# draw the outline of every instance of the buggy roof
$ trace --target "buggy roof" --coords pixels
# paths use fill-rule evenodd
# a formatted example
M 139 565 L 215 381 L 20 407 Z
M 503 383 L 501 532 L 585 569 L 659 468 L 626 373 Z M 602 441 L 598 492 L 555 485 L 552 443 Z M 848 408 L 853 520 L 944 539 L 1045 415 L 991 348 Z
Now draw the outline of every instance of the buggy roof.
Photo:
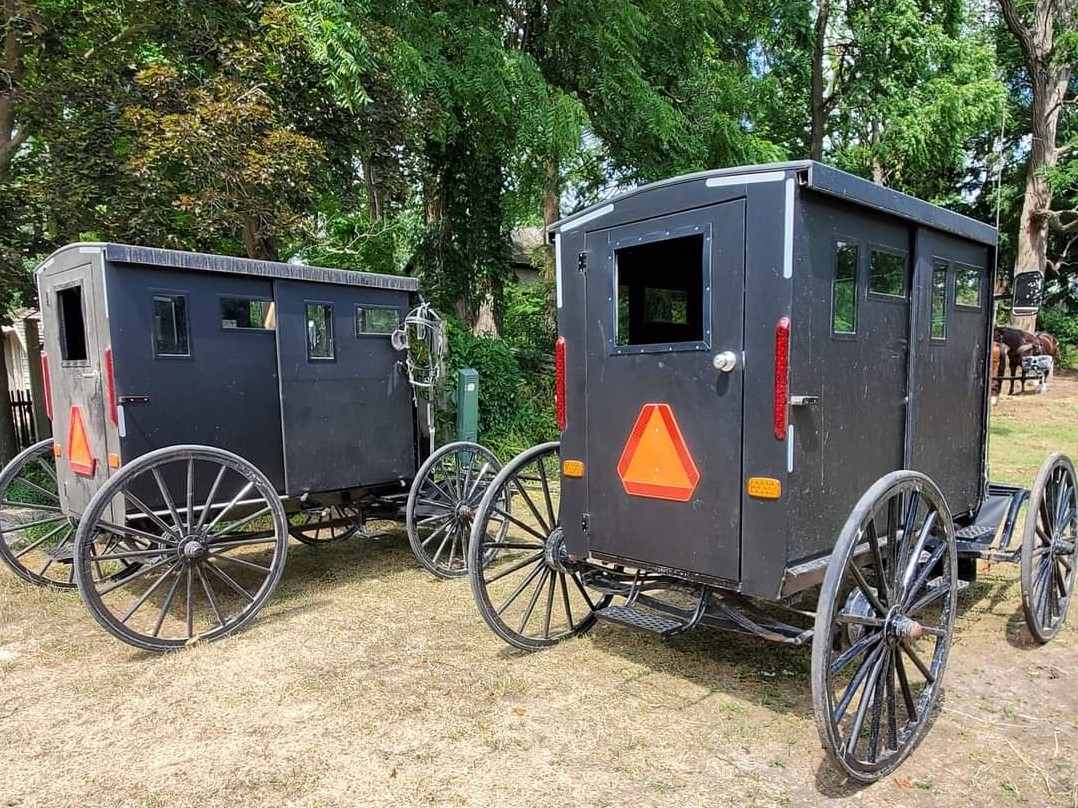
M 38 272 L 47 269 L 59 254 L 73 250 L 84 252 L 103 252 L 106 260 L 113 263 L 147 265 L 170 269 L 247 275 L 298 281 L 379 288 L 415 292 L 419 291 L 419 280 L 410 277 L 343 270 L 174 250 L 110 243 L 79 243 L 65 246 L 55 252 L 40 266 Z
M 736 179 L 745 176 L 748 184 L 761 181 L 760 174 L 796 173 L 800 184 L 815 191 L 916 222 L 984 244 L 994 246 L 997 242 L 996 229 L 987 224 L 837 169 L 812 161 L 805 160 L 712 170 L 684 175 L 652 183 L 633 189 L 559 220 L 547 228 L 550 235 L 574 229 L 611 213 L 619 202 L 635 196 L 658 191 L 675 195 L 677 186 L 698 182 L 722 180 L 721 185 L 736 185 Z M 666 210 L 677 211 L 675 204 Z

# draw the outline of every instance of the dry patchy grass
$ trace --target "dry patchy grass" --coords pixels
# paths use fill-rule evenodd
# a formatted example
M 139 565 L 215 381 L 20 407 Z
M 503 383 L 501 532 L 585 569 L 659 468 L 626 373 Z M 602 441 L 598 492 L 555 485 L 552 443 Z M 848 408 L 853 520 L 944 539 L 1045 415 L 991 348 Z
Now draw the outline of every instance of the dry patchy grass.
M 897 775 L 859 790 L 838 779 L 824 764 L 811 712 L 808 652 L 703 629 L 668 643 L 609 626 L 539 654 L 515 654 L 500 643 L 478 618 L 466 581 L 436 581 L 418 567 L 400 530 L 379 541 L 352 541 L 320 548 L 293 545 L 283 583 L 261 616 L 240 636 L 163 657 L 147 655 L 116 642 L 93 623 L 75 595 L 40 591 L 0 574 L 0 806 L 354 806 L 735 806 L 892 805 L 906 806 L 1078 806 L 1078 632 L 1071 626 L 1045 648 L 1030 645 L 1020 613 L 1016 569 L 998 566 L 986 571 L 977 587 L 963 595 L 942 708 L 926 739 Z M 1078 381 L 1061 377 L 1046 395 L 1003 399 L 993 416 L 993 462 L 996 476 L 1029 484 L 1045 452 L 1058 447 L 1078 456 Z

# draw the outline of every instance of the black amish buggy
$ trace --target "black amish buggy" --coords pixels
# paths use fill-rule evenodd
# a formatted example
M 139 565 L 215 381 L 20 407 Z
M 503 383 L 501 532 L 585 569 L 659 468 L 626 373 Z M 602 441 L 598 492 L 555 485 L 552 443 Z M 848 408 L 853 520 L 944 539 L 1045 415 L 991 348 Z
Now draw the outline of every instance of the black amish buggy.
M 290 536 L 314 545 L 363 532 L 366 517 L 405 518 L 413 549 L 424 566 L 443 577 L 463 575 L 472 509 L 501 465 L 478 444 L 450 443 L 432 454 L 433 432 L 429 391 L 440 374 L 444 335 L 437 317 L 420 301 L 416 279 L 113 244 L 76 244 L 60 249 L 37 272 L 44 333 L 43 371 L 54 437 L 24 451 L 0 473 L 0 557 L 24 580 L 46 586 L 77 587 L 95 619 L 121 640 L 154 651 L 227 635 L 246 624 L 260 609 L 280 579 Z
M 812 644 L 812 689 L 818 729 L 831 759 L 852 778 L 869 782 L 895 769 L 922 737 L 940 690 L 953 632 L 958 591 L 975 579 L 977 559 L 1020 561 L 1025 619 L 1035 639 L 1047 642 L 1060 630 L 1074 582 L 1077 495 L 1073 463 L 1060 453 L 1049 456 L 1029 490 L 988 482 L 986 454 L 996 232 L 991 227 L 811 161 L 697 173 L 646 186 L 562 220 L 550 228 L 557 256 L 557 408 L 562 441 L 533 447 L 505 465 L 487 491 L 473 525 L 468 569 L 478 608 L 493 632 L 516 647 L 533 651 L 608 621 L 670 637 L 702 624 L 796 645 Z M 1029 501 L 1021 540 L 1011 541 L 1021 507 Z

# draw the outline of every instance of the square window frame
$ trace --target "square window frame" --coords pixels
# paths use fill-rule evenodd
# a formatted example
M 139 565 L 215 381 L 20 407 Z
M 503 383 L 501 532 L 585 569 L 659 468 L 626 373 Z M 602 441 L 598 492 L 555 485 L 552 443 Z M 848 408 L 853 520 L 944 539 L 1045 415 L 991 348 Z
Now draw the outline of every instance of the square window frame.
M 608 326 L 607 355 L 639 355 L 643 354 L 702 351 L 711 351 L 712 319 L 712 295 L 711 270 L 713 233 L 711 222 L 654 231 L 640 236 L 608 241 L 605 261 L 608 283 L 608 304 L 605 309 Z M 701 275 L 702 303 L 703 308 L 702 331 L 703 339 L 694 341 L 624 345 L 617 345 L 618 303 L 618 282 L 617 251 L 624 248 L 683 238 L 702 235 Z
M 947 341 L 949 315 L 954 305 L 955 285 L 954 281 L 955 277 L 954 263 L 952 259 L 941 256 L 930 256 L 931 276 L 929 286 L 929 315 L 928 319 L 929 331 L 929 344 L 937 346 L 945 345 Z M 941 338 L 934 336 L 932 332 L 932 306 L 934 282 L 934 278 L 937 267 L 942 264 L 945 270 L 944 303 L 944 334 Z
M 194 339 L 191 327 L 190 304 L 190 292 L 186 290 L 150 288 L 151 319 L 149 335 L 154 358 L 169 361 L 177 360 L 190 361 L 194 358 Z M 182 297 L 185 301 L 185 317 L 187 328 L 188 353 L 182 354 L 158 353 L 157 342 L 153 327 L 153 304 L 157 296 L 168 296 L 173 298 Z
M 880 301 L 898 304 L 908 303 L 910 296 L 910 275 L 911 267 L 909 250 L 870 241 L 866 243 L 865 286 L 868 297 Z M 871 287 L 872 281 L 872 252 L 878 252 L 902 257 L 904 262 L 903 291 L 901 295 L 895 295 L 882 292 L 873 291 Z
M 953 261 L 952 265 L 954 277 L 954 306 L 957 311 L 981 311 L 985 305 L 983 300 L 985 283 L 985 267 L 958 261 Z M 962 304 L 958 302 L 958 274 L 963 269 L 968 270 L 972 270 L 976 273 L 978 280 L 978 294 L 979 300 L 977 305 Z
M 353 323 L 355 336 L 359 339 L 376 338 L 389 339 L 393 332 L 375 332 L 359 331 L 359 312 L 362 310 L 370 310 L 393 311 L 397 314 L 397 326 L 399 327 L 403 321 L 403 312 L 399 307 L 386 304 L 371 304 L 355 303 L 353 309 Z
M 308 363 L 332 363 L 337 361 L 337 346 L 335 319 L 335 302 L 326 300 L 304 300 L 303 302 L 305 354 Z M 307 309 L 308 305 L 328 306 L 330 310 L 329 322 L 330 326 L 329 343 L 333 355 L 326 357 L 311 356 L 311 345 L 309 339 L 310 335 L 307 326 Z
M 82 279 L 78 279 L 59 284 L 52 289 L 56 300 L 58 327 L 57 331 L 60 363 L 61 367 L 91 367 L 91 355 L 87 325 L 85 298 L 84 292 L 87 286 Z M 84 340 L 86 359 L 63 359 L 64 331 L 63 319 L 60 315 L 59 308 L 59 293 L 68 289 L 77 287 L 81 289 L 80 296 L 81 317 L 83 322 Z
M 859 303 L 862 297 L 862 279 L 865 273 L 864 258 L 867 254 L 864 241 L 857 237 L 845 235 L 840 232 L 833 233 L 831 244 L 832 266 L 829 283 L 830 295 L 830 313 L 828 329 L 832 340 L 839 341 L 856 341 L 858 337 L 858 331 L 847 332 L 838 332 L 834 330 L 834 324 L 835 310 L 834 305 L 835 271 L 837 267 L 837 260 L 839 244 L 856 247 L 858 251 L 857 263 L 855 267 L 854 282 L 855 319 L 858 315 Z
M 250 302 L 264 302 L 276 304 L 276 300 L 271 296 L 258 296 L 222 293 L 217 295 L 218 307 L 217 305 L 219 328 L 220 331 L 226 333 L 240 332 L 245 333 L 267 333 L 272 334 L 276 332 L 276 327 L 272 328 L 234 327 L 225 327 L 223 323 L 223 318 L 221 315 L 221 307 L 224 300 L 242 300 Z

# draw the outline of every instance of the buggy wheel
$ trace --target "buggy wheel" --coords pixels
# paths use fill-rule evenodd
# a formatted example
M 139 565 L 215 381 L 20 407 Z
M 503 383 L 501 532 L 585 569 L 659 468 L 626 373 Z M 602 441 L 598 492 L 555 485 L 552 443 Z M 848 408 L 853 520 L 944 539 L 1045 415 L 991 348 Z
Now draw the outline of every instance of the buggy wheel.
M 816 613 L 812 657 L 812 680 L 815 717 L 821 740 L 832 761 L 856 781 L 871 782 L 894 771 L 916 746 L 926 730 L 939 694 L 953 634 L 957 601 L 957 557 L 954 524 L 942 494 L 926 475 L 910 471 L 896 471 L 881 478 L 863 495 L 841 531 L 823 581 Z
M 442 447 L 428 458 L 419 470 L 410 490 L 406 511 L 406 523 L 409 542 L 418 561 L 433 574 L 443 578 L 459 577 L 467 574 L 467 549 L 476 510 L 502 466 L 493 453 L 481 445 L 470 442 L 455 442 Z M 499 529 L 504 535 L 506 524 L 503 520 Z M 504 497 L 501 506 L 505 510 Z
M 568 557 L 560 523 L 560 443 L 554 442 L 532 447 L 509 462 L 493 480 L 476 513 L 468 551 L 468 567 L 472 589 L 480 614 L 491 629 L 510 645 L 531 652 L 587 631 L 595 624 L 595 613 L 608 599 L 597 599 L 585 588 L 580 575 L 583 565 Z
M 145 650 L 165 651 L 229 635 L 244 626 L 258 613 L 280 580 L 289 540 L 284 509 L 273 487 L 260 471 L 237 455 L 212 447 L 178 446 L 152 451 L 119 470 L 92 498 L 80 522 L 75 544 L 75 573 L 80 594 L 95 620 L 118 639 Z M 116 571 L 133 564 L 124 575 Z
M 1027 509 L 1021 559 L 1022 604 L 1026 622 L 1033 637 L 1042 644 L 1054 638 L 1064 623 L 1075 580 L 1076 546 L 1078 539 L 1078 497 L 1074 467 L 1069 458 L 1059 452 L 1048 457 L 1039 470 Z
M 72 559 L 76 524 L 63 513 L 59 498 L 52 438 L 36 444 L 17 455 L 0 473 L 0 557 L 20 578 L 36 585 L 67 589 L 76 587 Z
M 315 546 L 345 540 L 355 535 L 361 524 L 361 515 L 359 509 L 351 505 L 317 506 L 306 508 L 293 515 L 290 520 L 289 533 L 300 542 L 311 546 Z

